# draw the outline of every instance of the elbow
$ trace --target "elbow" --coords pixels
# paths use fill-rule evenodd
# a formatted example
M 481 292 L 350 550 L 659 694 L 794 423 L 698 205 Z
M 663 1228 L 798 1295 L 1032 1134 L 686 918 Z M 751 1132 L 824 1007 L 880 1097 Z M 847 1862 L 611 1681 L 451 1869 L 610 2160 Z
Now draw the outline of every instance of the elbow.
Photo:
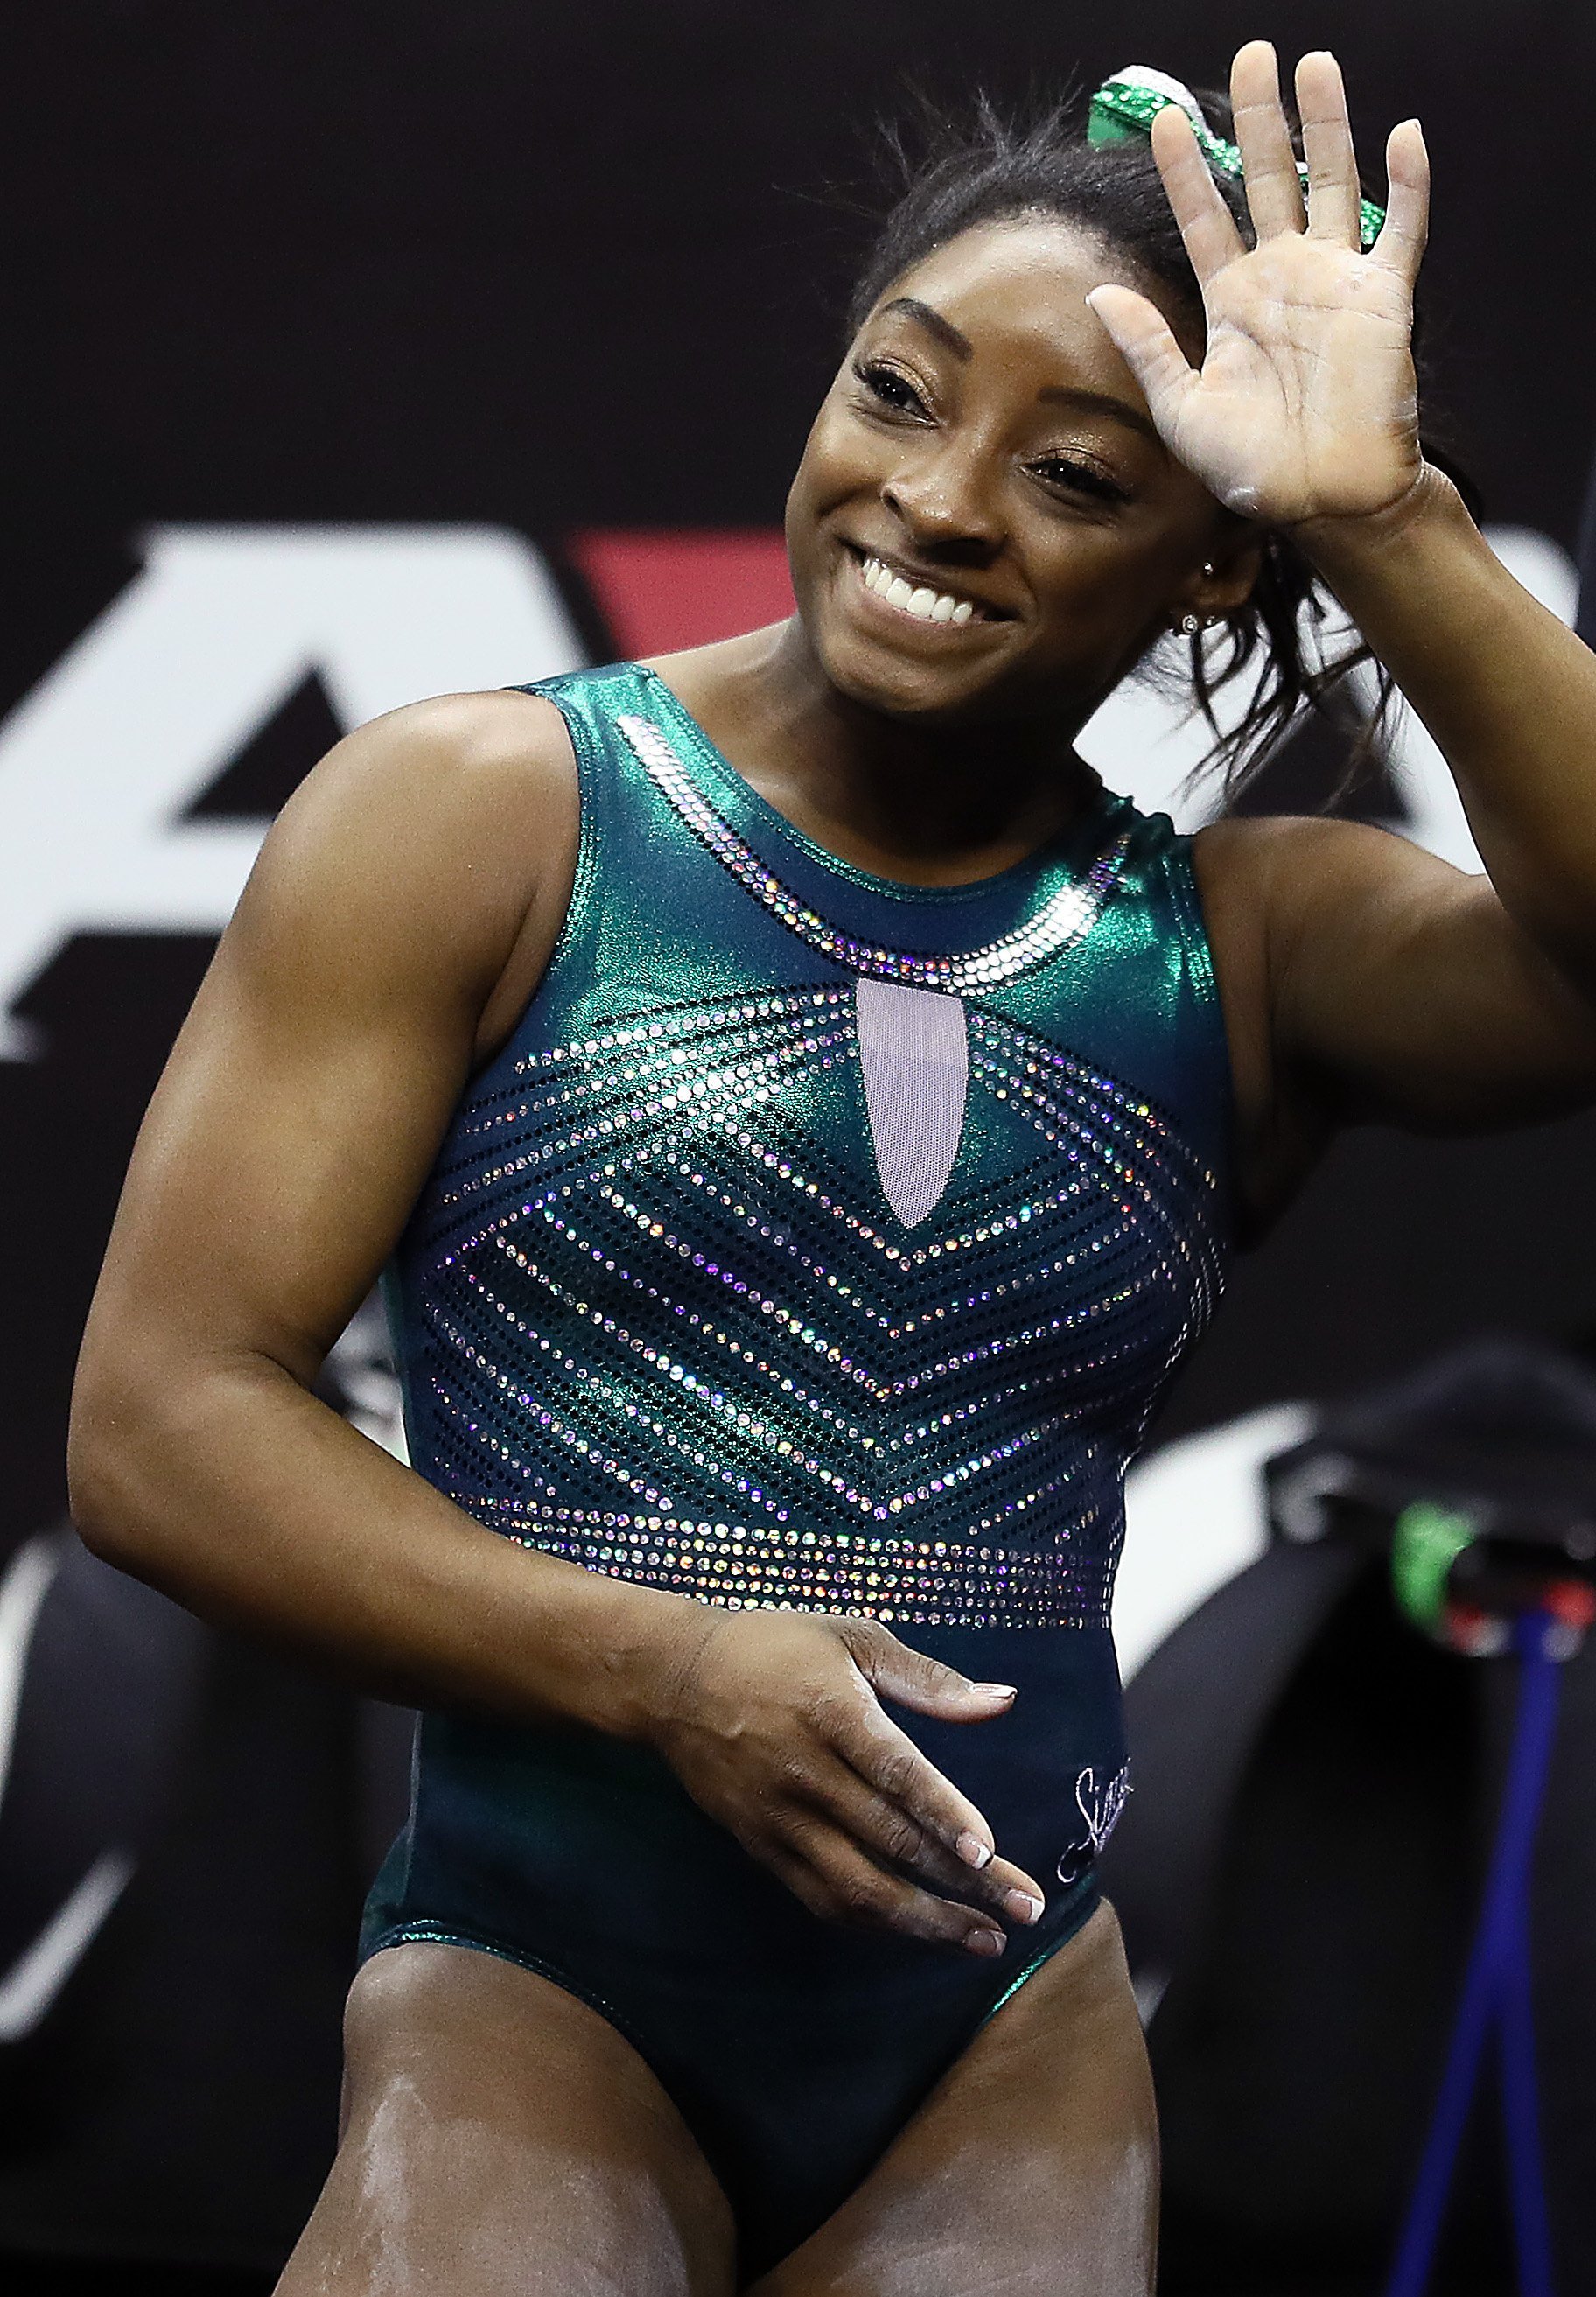
M 73 1394 L 67 1448 L 67 1473 L 70 1516 L 78 1536 L 92 1553 L 106 1562 L 136 1572 L 138 1568 L 137 1515 L 128 1474 L 128 1412 L 107 1390 L 105 1382 L 80 1368 Z
M 82 1544 L 99 1559 L 145 1579 L 154 1575 L 165 1516 L 160 1470 L 166 1413 L 147 1354 L 142 1357 L 106 1343 L 92 1320 L 74 1380 L 66 1460 L 70 1513 Z

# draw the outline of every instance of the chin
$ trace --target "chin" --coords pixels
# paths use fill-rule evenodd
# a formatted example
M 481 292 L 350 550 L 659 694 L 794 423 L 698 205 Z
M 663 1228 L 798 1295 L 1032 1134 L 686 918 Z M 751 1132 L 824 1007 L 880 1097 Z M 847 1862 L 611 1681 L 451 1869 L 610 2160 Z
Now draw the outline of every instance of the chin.
M 856 630 L 831 629 L 811 630 L 810 644 L 827 681 L 851 704 L 889 719 L 930 726 L 967 720 L 997 711 L 990 679 L 972 679 L 967 670 L 942 669 L 860 636 Z

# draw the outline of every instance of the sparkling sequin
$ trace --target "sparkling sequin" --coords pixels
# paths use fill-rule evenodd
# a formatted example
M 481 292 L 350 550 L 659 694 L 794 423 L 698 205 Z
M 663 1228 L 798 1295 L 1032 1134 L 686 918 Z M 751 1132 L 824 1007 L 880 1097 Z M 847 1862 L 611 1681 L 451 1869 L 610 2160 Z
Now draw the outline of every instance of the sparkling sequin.
M 1211 1312 L 1225 1253 L 1217 1153 L 1230 1106 L 1224 1040 L 1188 863 L 1170 829 L 1107 796 L 1057 847 L 984 887 L 895 893 L 793 841 L 714 756 L 656 678 L 626 667 L 559 682 L 583 778 L 583 844 L 570 917 L 548 976 L 508 1044 L 458 1109 L 398 1255 L 396 1297 L 412 1456 L 422 1473 L 485 1525 L 584 1567 L 724 1606 L 844 1610 L 911 1626 L 1099 1626 L 1106 1621 L 1122 1522 L 1122 1477 L 1169 1374 Z M 934 990 L 962 1000 L 967 1066 L 964 1108 L 942 1196 L 911 1229 L 889 1202 L 876 1165 L 857 1020 L 860 980 Z
M 622 713 L 615 722 L 664 796 L 710 852 L 757 901 L 812 949 L 860 974 L 965 995 L 1013 982 L 1050 962 L 1089 932 L 1121 870 L 1129 841 L 1123 835 L 1112 841 L 1080 881 L 1065 884 L 1016 929 L 982 949 L 951 955 L 928 955 L 876 945 L 846 933 L 805 905 L 737 835 L 693 778 L 681 755 L 657 724 L 637 714 Z
M 829 983 L 643 1011 L 596 1036 L 526 1052 L 508 1082 L 466 1104 L 414 1236 L 419 1374 L 432 1478 L 479 1519 L 587 1567 L 736 1607 L 841 1609 L 923 1625 L 1089 1625 L 1105 1620 L 1118 1540 L 1118 1479 L 1150 1398 L 1207 1313 L 1216 1286 L 1213 1181 L 1159 1110 L 1127 1085 L 996 1014 L 971 1009 L 971 1087 L 1030 1148 L 1010 1171 L 975 1176 L 911 1241 L 874 1187 L 868 1147 L 843 1166 L 810 1120 L 817 1093 L 862 1092 L 851 990 Z

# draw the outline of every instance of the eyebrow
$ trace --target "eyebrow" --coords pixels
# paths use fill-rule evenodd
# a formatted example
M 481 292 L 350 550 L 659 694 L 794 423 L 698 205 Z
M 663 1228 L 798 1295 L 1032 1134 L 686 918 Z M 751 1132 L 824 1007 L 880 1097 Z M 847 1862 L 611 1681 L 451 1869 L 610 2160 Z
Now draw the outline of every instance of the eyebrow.
M 1074 411 L 1099 415 L 1124 424 L 1162 449 L 1164 442 L 1150 418 L 1128 403 L 1114 396 L 1078 387 L 1059 385 L 1043 387 L 1037 395 L 1041 402 L 1066 406 Z M 901 296 L 882 307 L 882 317 L 897 312 L 913 319 L 964 364 L 974 356 L 974 347 L 967 336 L 944 316 L 916 297 Z
M 973 344 L 961 331 L 935 309 L 916 298 L 904 296 L 896 298 L 883 307 L 882 317 L 893 313 L 901 313 L 914 319 L 964 364 L 973 357 Z
M 1037 395 L 1041 401 L 1065 406 L 1075 411 L 1098 414 L 1127 425 L 1162 449 L 1164 441 L 1151 419 L 1130 404 L 1114 396 L 1082 388 L 1059 385 L 1043 387 Z

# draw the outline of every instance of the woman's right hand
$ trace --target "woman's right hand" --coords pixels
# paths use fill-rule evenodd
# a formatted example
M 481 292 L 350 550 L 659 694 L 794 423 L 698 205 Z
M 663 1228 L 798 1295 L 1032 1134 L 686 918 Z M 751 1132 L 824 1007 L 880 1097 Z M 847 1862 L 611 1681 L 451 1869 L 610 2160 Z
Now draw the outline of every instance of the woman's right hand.
M 991 1957 L 1003 1951 L 1006 1922 L 1031 1924 L 1042 1914 L 1043 1892 L 1032 1878 L 998 1857 L 983 1815 L 934 1767 L 882 1708 L 882 1697 L 943 1721 L 976 1723 L 1007 1714 L 1015 1694 L 1009 1687 L 978 1684 L 906 1646 L 879 1623 L 857 1616 L 777 1612 L 712 1613 L 662 1675 L 662 1690 L 648 1734 L 695 1800 L 821 1917 L 895 1931 Z

